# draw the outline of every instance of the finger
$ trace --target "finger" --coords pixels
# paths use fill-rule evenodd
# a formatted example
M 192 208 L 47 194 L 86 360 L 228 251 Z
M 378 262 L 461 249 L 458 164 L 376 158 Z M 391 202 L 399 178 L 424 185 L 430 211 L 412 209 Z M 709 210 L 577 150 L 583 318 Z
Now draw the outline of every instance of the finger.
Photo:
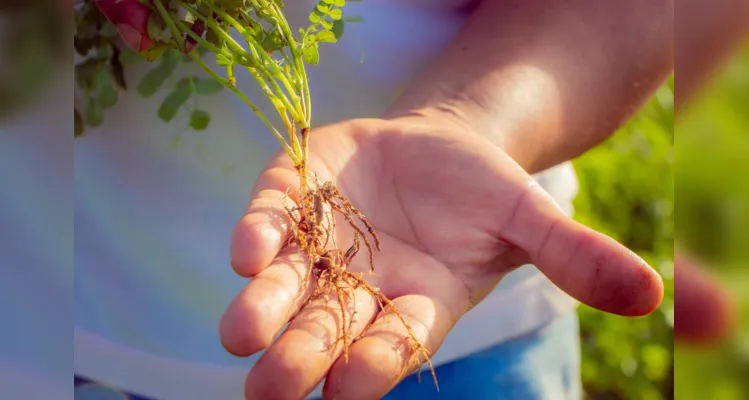
M 699 269 L 692 260 L 682 257 L 676 257 L 675 262 L 674 336 L 676 340 L 689 343 L 708 345 L 721 342 L 732 330 L 734 324 L 733 309 L 733 304 L 726 290 L 722 289 L 709 275 Z
M 287 329 L 256 363 L 249 374 L 245 386 L 245 398 L 250 399 L 301 399 L 311 393 L 323 378 L 335 360 L 343 353 L 343 341 L 336 341 L 343 333 L 342 315 L 346 315 L 346 326 L 351 338 L 360 334 L 364 326 L 370 323 L 376 312 L 377 306 L 370 294 L 360 288 L 346 296 L 341 292 L 345 313 L 342 313 L 337 293 L 332 293 L 328 299 L 319 297 L 309 302 L 292 321 Z
M 250 277 L 259 273 L 271 263 L 289 236 L 291 221 L 285 207 L 294 207 L 295 196 L 293 191 L 289 190 L 296 176 L 294 172 L 284 168 L 272 168 L 265 171 L 259 178 L 253 191 L 253 198 L 248 207 L 245 214 L 236 225 L 231 235 L 230 248 L 230 257 L 232 267 L 237 274 L 244 277 Z
M 556 205 L 549 195 L 536 184 L 531 184 L 519 198 L 515 211 L 503 230 L 506 239 L 528 252 L 533 262 L 552 282 L 571 296 L 592 307 L 608 312 L 628 316 L 641 316 L 654 311 L 659 305 L 663 296 L 663 283 L 661 277 L 638 256 L 611 238 L 587 227 L 566 216 Z
M 411 333 L 430 355 L 435 353 L 456 321 L 449 309 L 442 301 L 422 295 L 405 295 L 392 301 L 403 320 L 387 308 L 380 313 L 375 322 L 366 332 L 364 337 L 355 342 L 349 350 L 349 363 L 342 359 L 337 360 L 329 374 L 323 389 L 324 398 L 349 399 L 368 399 L 381 398 L 403 379 L 421 365 L 426 359 L 424 355 L 415 351 L 410 343 Z
M 219 324 L 219 331 L 221 343 L 228 352 L 237 356 L 248 356 L 268 347 L 276 336 L 309 297 L 314 280 L 309 278 L 306 288 L 301 287 L 308 270 L 306 262 L 298 252 L 290 250 L 276 258 L 270 266 L 251 279 L 249 283 L 235 298 L 223 315 Z
M 386 303 L 373 325 L 367 329 L 363 337 L 354 343 L 349 350 L 348 364 L 340 358 L 334 365 L 325 383 L 324 392 L 326 398 L 355 399 L 366 399 L 381 398 L 419 365 L 414 356 L 421 356 L 421 362 L 427 360 L 420 354 L 414 354 L 410 340 L 411 336 L 432 356 L 441 345 L 448 333 L 469 306 L 469 294 L 465 286 L 458 282 L 450 270 L 430 258 L 406 251 L 400 253 L 399 264 L 385 269 L 382 296 L 392 301 L 395 311 Z M 429 270 L 429 285 L 425 284 L 423 271 Z M 416 265 L 420 268 L 408 268 Z

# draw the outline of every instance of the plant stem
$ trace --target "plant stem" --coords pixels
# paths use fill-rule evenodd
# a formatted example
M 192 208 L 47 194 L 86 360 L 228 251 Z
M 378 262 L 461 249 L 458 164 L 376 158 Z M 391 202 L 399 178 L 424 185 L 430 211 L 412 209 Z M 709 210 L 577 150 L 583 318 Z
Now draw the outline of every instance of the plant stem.
M 300 67 L 302 71 L 301 77 L 302 77 L 303 92 L 304 96 L 305 114 L 306 119 L 303 128 L 311 128 L 311 99 L 308 80 L 304 65 L 300 62 Z
M 215 33 L 221 37 L 234 53 L 251 62 L 255 57 L 249 53 L 227 33 L 216 24 L 214 20 L 205 16 L 197 10 L 184 3 L 180 2 L 178 3 L 193 15 L 204 22 L 208 28 L 212 29 Z M 293 113 L 294 108 L 284 92 L 277 85 L 272 78 L 274 74 L 270 74 L 267 68 L 263 68 L 267 65 L 253 65 L 253 68 L 259 69 L 267 75 L 268 80 L 277 90 L 275 96 L 279 98 Z M 277 67 L 273 61 L 263 51 L 259 53 L 264 55 L 263 59 L 268 58 L 269 63 Z M 200 37 L 189 29 L 184 32 L 194 38 Z M 221 15 L 221 12 L 216 8 L 216 13 Z M 180 26 L 185 26 L 184 24 L 180 23 Z M 239 30 L 241 26 L 239 28 L 235 27 Z
M 307 175 L 308 147 L 309 129 L 310 128 L 306 127 L 302 129 L 301 135 L 302 139 L 302 156 L 300 161 L 297 166 L 299 172 L 300 182 L 300 193 L 304 196 L 307 191 Z
M 297 72 L 302 80 L 303 113 L 305 117 L 302 125 L 302 129 L 311 127 L 311 105 L 309 88 L 307 75 L 302 58 L 302 53 L 300 50 L 282 13 L 276 4 L 271 2 L 265 4 L 272 10 L 275 17 L 284 23 L 278 24 L 285 37 L 289 45 Z
M 164 20 L 167 24 L 171 32 L 174 39 L 177 43 L 180 49 L 184 47 L 184 43 L 182 42 L 182 38 L 174 22 L 165 8 L 161 0 L 154 0 L 154 3 L 158 11 Z
M 265 51 L 260 44 L 256 42 L 252 36 L 246 34 L 246 29 L 235 19 L 219 8 L 210 6 L 212 12 L 213 12 L 240 32 L 247 42 L 249 46 L 253 48 L 253 55 L 265 61 L 257 69 L 274 88 L 279 98 L 281 99 L 297 121 L 303 120 L 303 111 L 296 100 L 293 106 L 286 95 L 273 78 L 280 80 L 285 87 L 289 95 L 293 97 L 297 97 L 293 87 L 283 73 L 283 71 Z M 210 18 L 203 15 L 197 10 L 190 6 L 178 0 L 179 4 L 204 22 L 226 40 L 229 45 L 236 52 L 238 47 L 245 55 L 249 54 L 232 38 L 227 34 Z
M 289 101 L 286 99 L 279 99 L 271 90 L 263 79 L 257 72 L 255 68 L 245 66 L 257 80 L 263 92 L 270 100 L 283 122 L 289 132 L 293 131 L 293 124 L 289 119 L 286 113 L 288 107 L 284 104 L 283 100 Z M 179 29 L 195 40 L 199 45 L 204 46 L 210 49 L 215 49 L 220 53 L 224 53 L 228 58 L 233 58 L 232 54 L 219 49 L 195 33 L 180 21 L 175 21 Z M 295 118 L 293 112 L 292 113 L 292 118 Z
M 234 86 L 214 72 L 202 59 L 197 51 L 193 50 L 190 55 L 206 72 L 233 92 L 258 115 L 261 120 L 274 135 L 283 148 L 295 163 L 299 163 L 300 161 L 296 153 L 289 145 L 280 133 L 272 124 L 252 101 L 242 92 Z
M 256 105 L 242 92 L 229 82 L 212 70 L 209 66 L 205 64 L 197 50 L 193 50 L 189 54 L 192 59 L 213 78 L 233 92 L 247 105 L 252 109 L 266 126 L 274 135 L 291 159 L 297 164 L 301 162 L 300 158 L 274 126 Z M 162 0 L 153 0 L 158 11 L 169 27 L 173 37 L 179 48 L 183 48 L 182 37 L 175 23 L 163 5 Z

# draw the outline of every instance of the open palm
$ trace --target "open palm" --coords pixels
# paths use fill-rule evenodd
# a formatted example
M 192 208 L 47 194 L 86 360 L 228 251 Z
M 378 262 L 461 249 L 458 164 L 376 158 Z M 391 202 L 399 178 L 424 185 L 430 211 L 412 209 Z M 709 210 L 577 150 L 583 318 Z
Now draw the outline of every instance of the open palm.
M 625 315 L 644 315 L 658 306 L 662 295 L 661 278 L 634 254 L 611 239 L 573 221 L 560 210 L 543 190 L 503 151 L 477 135 L 411 118 L 389 121 L 375 119 L 349 121 L 312 131 L 310 165 L 322 181 L 332 180 L 343 194 L 368 217 L 380 236 L 383 250 L 375 255 L 376 275 L 366 279 L 392 300 L 411 327 L 417 339 L 433 354 L 460 317 L 490 293 L 504 275 L 522 264 L 532 262 L 555 284 L 578 300 L 605 311 Z M 338 308 L 334 295 L 329 301 L 320 299 L 301 307 L 312 292 L 312 281 L 307 288 L 300 287 L 307 265 L 296 252 L 282 248 L 288 235 L 288 221 L 283 206 L 287 189 L 299 185 L 296 172 L 288 159 L 280 153 L 258 179 L 250 205 L 234 231 L 231 247 L 232 264 L 237 274 L 253 278 L 226 311 L 220 326 L 223 345 L 232 353 L 243 357 L 267 349 L 248 376 L 246 387 L 247 398 L 298 399 L 308 395 L 326 375 L 325 397 L 352 399 L 380 398 L 410 372 L 406 327 L 392 314 L 381 313 L 377 302 L 364 289 L 356 291 L 351 335 L 357 336 L 369 323 L 377 322 L 350 347 L 348 363 L 342 357 L 342 345 L 331 346 L 339 332 Z M 351 242 L 351 229 L 340 222 L 336 234 L 344 250 Z M 370 267 L 364 250 L 354 260 L 349 270 L 365 271 Z M 288 322 L 288 327 L 276 341 L 272 341 Z

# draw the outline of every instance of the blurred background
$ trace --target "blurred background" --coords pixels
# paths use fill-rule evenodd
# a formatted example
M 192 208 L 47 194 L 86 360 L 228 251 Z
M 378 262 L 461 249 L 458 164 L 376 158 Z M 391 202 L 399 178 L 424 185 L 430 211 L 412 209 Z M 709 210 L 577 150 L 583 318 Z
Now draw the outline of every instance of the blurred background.
M 578 309 L 581 325 L 582 373 L 584 388 L 588 399 L 641 399 L 656 400 L 672 398 L 673 376 L 673 338 L 674 180 L 673 78 L 666 85 L 662 86 L 648 104 L 618 132 L 603 144 L 573 161 L 580 181 L 580 190 L 575 202 L 575 219 L 614 238 L 637 253 L 662 274 L 666 289 L 665 299 L 657 311 L 646 317 L 628 318 L 603 313 L 583 305 Z
M 706 89 L 676 121 L 677 143 L 676 149 L 678 164 L 675 172 L 677 205 L 675 213 L 677 224 L 676 235 L 677 243 L 699 257 L 702 263 L 709 266 L 708 270 L 734 299 L 736 306 L 736 326 L 733 334 L 720 344 L 704 347 L 677 344 L 675 348 L 675 393 L 677 399 L 692 400 L 703 399 L 728 400 L 749 399 L 749 331 L 749 46 L 745 46 Z
M 72 39 L 72 13 L 67 3 L 44 0 L 0 0 L 0 322 L 0 399 L 49 399 L 72 398 L 71 372 L 73 363 L 72 332 L 74 288 L 73 235 L 73 148 L 71 103 L 73 86 Z
M 576 219 L 621 241 L 659 270 L 666 284 L 666 297 L 658 311 L 646 317 L 631 319 L 601 313 L 584 306 L 579 309 L 583 355 L 582 373 L 587 399 L 632 399 L 734 400 L 749 399 L 749 299 L 749 166 L 749 50 L 748 45 L 723 68 L 701 95 L 674 120 L 673 106 L 674 80 L 670 80 L 641 111 L 607 142 L 576 160 L 575 164 L 581 183 L 580 192 L 576 200 Z M 673 344 L 674 313 L 673 256 L 675 242 L 697 258 L 732 297 L 737 305 L 736 328 L 727 339 L 717 345 Z

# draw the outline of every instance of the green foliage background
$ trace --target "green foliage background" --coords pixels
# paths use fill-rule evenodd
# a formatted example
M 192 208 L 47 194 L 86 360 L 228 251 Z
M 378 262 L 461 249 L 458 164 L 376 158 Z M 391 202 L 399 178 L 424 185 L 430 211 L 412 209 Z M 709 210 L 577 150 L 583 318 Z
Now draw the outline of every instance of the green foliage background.
M 645 399 L 736 400 L 749 398 L 749 298 L 749 178 L 749 51 L 748 47 L 716 78 L 703 94 L 678 116 L 674 130 L 673 103 L 674 80 L 670 80 L 641 111 L 607 142 L 574 161 L 581 183 L 580 191 L 576 201 L 576 219 L 617 239 L 642 256 L 664 276 L 667 288 L 666 299 L 658 311 L 647 317 L 632 319 L 605 314 L 583 306 L 579 310 L 583 351 L 582 374 L 587 399 Z M 727 342 L 718 348 L 698 349 L 673 343 L 673 241 L 705 260 L 714 274 L 739 301 L 739 331 Z
M 593 399 L 667 399 L 671 390 L 673 353 L 673 260 L 674 238 L 674 182 L 673 79 L 659 90 L 646 106 L 609 140 L 575 160 L 574 164 L 580 181 L 580 190 L 575 202 L 575 219 L 614 238 L 636 252 L 660 272 L 666 284 L 666 297 L 660 308 L 649 316 L 634 319 L 607 314 L 582 305 L 579 311 L 581 324 L 582 358 L 582 377 L 587 397 Z
M 749 291 L 749 192 L 749 87 L 749 46 L 747 46 L 714 81 L 707 91 L 686 110 L 676 122 L 677 144 L 676 195 L 678 199 L 675 218 L 678 222 L 677 240 L 709 265 L 712 273 L 737 300 L 737 330 L 733 336 L 720 346 L 704 350 L 677 344 L 675 355 L 676 398 L 686 400 L 741 400 L 749 398 Z

